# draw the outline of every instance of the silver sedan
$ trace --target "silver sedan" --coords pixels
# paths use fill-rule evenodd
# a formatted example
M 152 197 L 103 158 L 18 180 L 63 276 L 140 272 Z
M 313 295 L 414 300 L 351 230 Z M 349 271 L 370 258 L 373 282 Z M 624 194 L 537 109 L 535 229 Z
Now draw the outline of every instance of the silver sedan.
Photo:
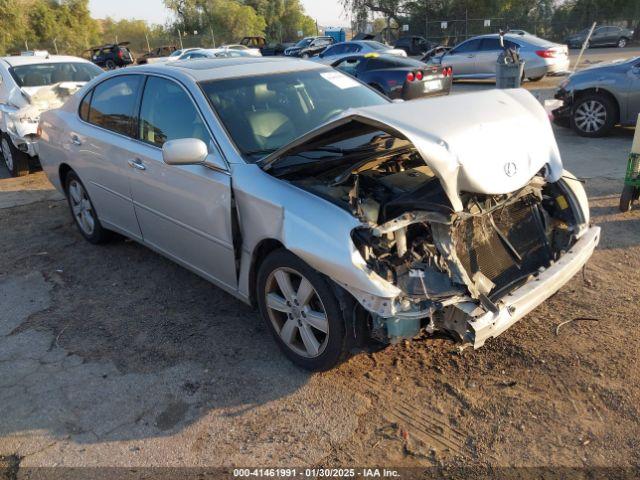
M 503 50 L 500 45 L 498 33 L 470 38 L 442 55 L 431 59 L 430 63 L 445 64 L 452 67 L 454 78 L 465 79 L 487 79 L 496 77 L 496 66 L 498 57 Z M 507 34 L 504 38 L 506 47 L 515 49 L 519 52 L 521 59 L 525 61 L 524 70 L 524 77 L 533 81 L 537 81 L 548 75 L 562 74 L 568 72 L 570 63 L 567 46 L 553 43 L 532 35 Z
M 319 64 L 286 59 L 253 59 L 180 61 L 160 66 L 140 66 L 107 74 L 89 83 L 60 109 L 42 114 L 40 146 L 42 166 L 52 183 L 66 195 L 76 225 L 86 240 L 99 245 L 116 231 L 166 256 L 257 308 L 281 350 L 298 365 L 311 370 L 329 369 L 355 348 L 372 341 L 392 343 L 427 332 L 445 331 L 475 348 L 504 331 L 564 285 L 587 262 L 599 240 L 599 228 L 590 226 L 587 199 L 581 184 L 563 169 L 547 115 L 534 98 L 525 90 L 497 91 L 396 104 L 349 76 Z

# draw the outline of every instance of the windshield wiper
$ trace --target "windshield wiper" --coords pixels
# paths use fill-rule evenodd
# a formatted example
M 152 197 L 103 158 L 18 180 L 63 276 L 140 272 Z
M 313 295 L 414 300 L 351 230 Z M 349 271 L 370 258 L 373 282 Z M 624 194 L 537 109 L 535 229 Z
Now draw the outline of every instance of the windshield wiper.
M 261 149 L 251 150 L 243 152 L 245 155 L 254 156 L 258 155 L 262 156 L 266 156 L 277 151 L 277 148 L 272 148 L 270 149 Z

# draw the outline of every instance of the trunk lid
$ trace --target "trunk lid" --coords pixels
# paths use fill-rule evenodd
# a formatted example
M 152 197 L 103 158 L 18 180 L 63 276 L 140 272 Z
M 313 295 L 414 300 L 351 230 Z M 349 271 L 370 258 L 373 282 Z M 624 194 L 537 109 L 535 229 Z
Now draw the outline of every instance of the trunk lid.
M 263 159 L 259 164 L 267 171 L 290 152 L 316 141 L 329 132 L 354 122 L 370 125 L 411 142 L 427 164 L 439 178 L 455 210 L 464 210 L 459 195 L 462 191 L 484 194 L 508 194 L 523 187 L 546 165 L 547 180 L 554 182 L 561 177 L 563 169 L 558 147 L 545 110 L 531 94 L 524 90 L 495 90 L 399 103 L 349 110 L 336 119 L 307 134 Z

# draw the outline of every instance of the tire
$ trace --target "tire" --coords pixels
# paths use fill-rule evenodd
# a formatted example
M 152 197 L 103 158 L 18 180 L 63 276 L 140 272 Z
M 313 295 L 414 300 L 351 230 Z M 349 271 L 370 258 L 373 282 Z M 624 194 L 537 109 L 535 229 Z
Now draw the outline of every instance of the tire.
M 108 70 L 114 70 L 117 68 L 116 63 L 112 60 L 110 59 L 105 62 L 105 68 Z
M 625 213 L 630 211 L 634 200 L 636 200 L 640 189 L 636 187 L 625 185 L 621 194 L 619 208 L 621 212 Z
M 19 177 L 29 175 L 29 156 L 15 147 L 8 135 L 2 133 L 0 140 L 0 153 L 1 151 L 3 161 L 10 173 L 14 177 Z
M 101 244 L 106 242 L 112 238 L 111 232 L 103 228 L 86 189 L 81 181 L 75 172 L 72 171 L 67 174 L 65 182 L 65 191 L 72 216 L 79 231 L 86 240 L 93 244 Z
M 619 48 L 625 48 L 628 44 L 628 39 L 624 37 L 623 37 L 619 39 L 616 45 Z
M 345 359 L 348 355 L 347 336 L 344 317 L 332 287 L 327 279 L 290 252 L 282 249 L 273 252 L 263 261 L 258 273 L 256 287 L 259 310 L 264 321 L 282 352 L 297 366 L 310 371 L 322 371 L 330 369 Z
M 571 114 L 571 126 L 578 135 L 591 138 L 607 136 L 615 125 L 617 120 L 617 107 L 609 97 L 601 94 L 589 94 L 578 98 L 575 102 Z
M 543 76 L 533 77 L 528 77 L 528 80 L 531 82 L 537 82 L 542 80 L 545 76 L 546 75 L 541 75 Z
M 307 53 L 303 53 L 301 56 L 302 59 L 309 59 L 310 57 L 311 56 Z

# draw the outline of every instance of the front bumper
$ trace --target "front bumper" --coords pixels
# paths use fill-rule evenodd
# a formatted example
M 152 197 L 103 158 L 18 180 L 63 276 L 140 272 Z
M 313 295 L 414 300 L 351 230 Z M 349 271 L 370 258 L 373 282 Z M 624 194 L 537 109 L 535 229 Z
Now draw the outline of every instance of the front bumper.
M 600 227 L 590 227 L 570 250 L 554 264 L 539 274 L 536 278 L 509 294 L 500 301 L 500 308 L 497 313 L 489 312 L 478 317 L 469 323 L 474 335 L 472 341 L 474 348 L 479 348 L 490 338 L 496 337 L 505 331 L 555 293 L 573 277 L 587 262 L 592 255 L 599 242 L 601 231 Z

